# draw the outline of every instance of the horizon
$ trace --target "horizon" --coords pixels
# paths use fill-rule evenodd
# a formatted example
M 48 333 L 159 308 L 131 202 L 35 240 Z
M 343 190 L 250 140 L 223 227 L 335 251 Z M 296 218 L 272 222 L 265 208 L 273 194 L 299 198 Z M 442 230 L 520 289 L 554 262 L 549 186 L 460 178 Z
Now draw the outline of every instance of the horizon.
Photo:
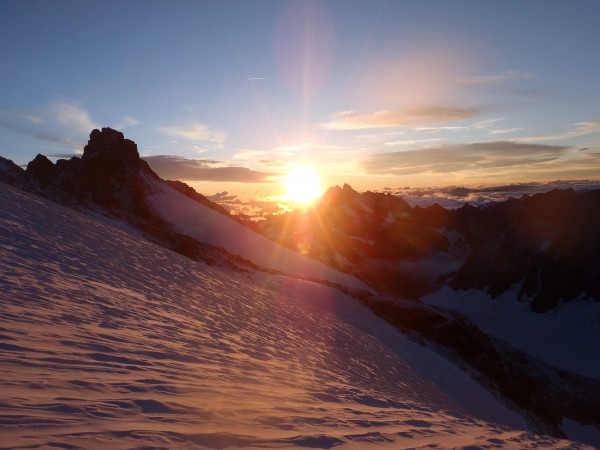
M 361 190 L 348 185 L 353 190 L 359 193 L 371 192 L 394 195 L 400 197 L 411 207 L 419 206 L 426 207 L 437 204 L 447 209 L 455 209 L 467 204 L 478 207 L 493 203 L 504 201 L 510 198 L 520 198 L 532 195 L 544 193 L 557 189 L 561 190 L 570 189 L 575 191 L 584 192 L 600 189 L 600 180 L 581 179 L 579 180 L 555 180 L 547 182 L 532 181 L 519 183 L 472 185 L 446 185 L 415 187 L 408 186 Z M 209 200 L 222 206 L 232 215 L 243 215 L 251 219 L 259 219 L 278 214 L 308 207 L 312 208 L 330 189 L 341 188 L 348 184 L 325 186 L 321 185 L 320 191 L 308 199 L 296 200 L 290 197 L 290 186 L 284 181 L 280 187 L 281 193 L 276 195 L 271 192 L 261 195 L 249 195 L 243 196 L 232 194 L 226 191 L 210 195 L 201 192 L 192 186 L 197 192 L 203 195 Z M 296 191 L 302 198 L 306 195 L 302 185 L 291 186 L 291 191 Z M 292 173 L 291 178 L 297 182 L 301 182 L 300 178 L 306 175 L 305 173 L 297 174 Z M 51 162 L 55 164 L 61 158 L 53 157 Z M 21 168 L 26 169 L 28 165 L 24 164 Z M 76 159 L 83 155 L 74 155 Z M 139 157 L 147 162 L 147 158 Z
M 310 166 L 320 175 L 322 188 L 347 183 L 358 191 L 441 186 L 492 186 L 600 178 L 600 90 L 597 85 L 600 57 L 594 50 L 600 36 L 596 22 L 600 4 L 592 1 L 564 2 L 423 2 L 305 1 L 226 2 L 179 2 L 176 7 L 165 2 L 4 2 L 0 5 L 4 60 L 12 62 L 0 78 L 6 89 L 0 111 L 0 142 L 2 154 L 23 166 L 38 153 L 51 157 L 80 156 L 91 129 L 110 125 L 138 144 L 139 152 L 162 178 L 180 179 L 208 197 L 235 197 L 248 202 L 269 202 L 282 194 L 284 180 L 296 166 Z

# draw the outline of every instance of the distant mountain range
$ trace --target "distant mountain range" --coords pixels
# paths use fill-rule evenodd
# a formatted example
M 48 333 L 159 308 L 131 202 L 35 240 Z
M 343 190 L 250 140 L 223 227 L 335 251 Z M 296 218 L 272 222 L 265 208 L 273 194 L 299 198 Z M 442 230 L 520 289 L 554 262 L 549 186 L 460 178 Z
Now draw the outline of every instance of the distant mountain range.
M 519 299 L 530 301 L 532 310 L 542 312 L 552 309 L 559 303 L 582 299 L 600 300 L 600 190 L 576 192 L 572 189 L 556 190 L 476 207 L 467 204 L 457 209 L 446 209 L 436 204 L 426 207 L 411 207 L 402 198 L 389 194 L 367 192 L 362 194 L 346 185 L 329 189 L 312 208 L 269 217 L 259 225 L 261 232 L 278 242 L 362 279 L 380 291 L 418 298 L 445 285 L 455 290 L 480 289 L 495 297 L 510 290 L 516 290 Z

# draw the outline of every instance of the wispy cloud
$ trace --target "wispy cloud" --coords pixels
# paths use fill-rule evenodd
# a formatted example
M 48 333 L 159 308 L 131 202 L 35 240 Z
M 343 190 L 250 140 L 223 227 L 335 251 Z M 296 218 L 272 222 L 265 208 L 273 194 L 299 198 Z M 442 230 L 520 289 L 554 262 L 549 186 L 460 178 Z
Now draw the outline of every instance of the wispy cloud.
M 334 130 L 352 130 L 376 128 L 405 127 L 412 126 L 425 125 L 434 122 L 454 121 L 474 117 L 481 113 L 481 109 L 476 107 L 432 106 L 396 111 L 380 111 L 370 114 L 359 114 L 354 111 L 343 111 L 333 116 L 332 120 L 322 125 L 323 128 Z
M 502 117 L 498 118 L 492 118 L 479 121 L 471 126 L 475 129 L 488 129 L 498 122 L 502 121 L 505 119 Z
M 91 117 L 91 113 L 74 102 L 63 102 L 65 101 L 52 103 L 48 108 L 50 114 L 54 117 L 58 124 L 63 126 L 66 128 L 89 134 L 94 128 L 98 128 L 100 126 Z
M 30 134 L 35 134 L 29 131 L 33 130 L 41 124 L 44 120 L 41 116 L 37 115 L 29 114 L 0 110 L 0 125 L 4 128 L 23 133 Z
M 34 113 L 24 113 L 9 111 L 0 111 L 0 126 L 27 135 L 46 141 L 74 147 L 81 150 L 90 132 L 95 128 L 99 128 L 99 124 L 92 118 L 90 112 L 82 107 L 79 103 L 65 100 L 51 102 Z
M 266 155 L 265 151 L 258 150 L 240 149 L 234 154 L 232 158 L 236 160 L 245 160 L 254 161 L 258 158 L 262 158 Z
M 574 123 L 564 132 L 558 134 L 543 136 L 527 137 L 512 139 L 516 142 L 530 142 L 553 141 L 559 141 L 577 138 L 594 134 L 600 133 L 600 119 L 594 120 Z
M 429 143 L 442 141 L 444 139 L 438 138 L 430 138 L 432 139 L 410 140 L 412 139 L 403 140 L 399 140 L 384 142 L 384 146 L 388 147 L 399 146 L 410 146 L 427 144 Z
M 363 168 L 370 174 L 404 175 L 422 173 L 446 173 L 470 170 L 488 169 L 538 164 L 558 159 L 568 147 L 546 145 L 518 143 L 509 141 L 489 142 L 465 144 L 451 144 L 414 150 L 401 151 L 375 154 L 366 159 L 363 163 Z
M 481 75 L 457 79 L 458 84 L 473 86 L 484 85 L 497 84 L 512 80 L 525 79 L 530 79 L 535 78 L 534 74 L 531 72 L 519 70 L 510 70 L 498 74 L 486 75 Z
M 223 166 L 222 162 L 211 160 L 205 160 L 189 159 L 177 156 L 165 155 L 157 155 L 155 156 L 148 156 L 144 158 L 156 173 L 163 178 L 168 179 L 191 181 L 208 181 L 231 182 L 260 183 L 269 183 L 271 179 L 279 174 L 272 172 L 262 172 L 249 169 L 250 168 L 235 166 Z
M 114 127 L 118 130 L 122 130 L 138 125 L 140 122 L 134 118 L 133 118 L 129 116 L 125 116 Z
M 210 142 L 222 146 L 226 138 L 226 133 L 222 131 L 214 130 L 202 123 L 191 123 L 191 124 L 167 126 L 159 128 L 159 131 L 164 134 L 172 137 L 185 139 L 191 141 Z
M 510 134 L 511 133 L 524 130 L 520 127 L 512 127 L 514 128 L 501 129 L 497 129 L 489 130 L 487 134 L 491 135 Z
M 450 131 L 454 132 L 459 131 L 467 131 L 471 128 L 470 127 L 460 126 L 443 126 L 441 127 L 417 127 L 416 126 L 415 131 L 422 132 L 429 132 L 433 133 L 441 131 Z

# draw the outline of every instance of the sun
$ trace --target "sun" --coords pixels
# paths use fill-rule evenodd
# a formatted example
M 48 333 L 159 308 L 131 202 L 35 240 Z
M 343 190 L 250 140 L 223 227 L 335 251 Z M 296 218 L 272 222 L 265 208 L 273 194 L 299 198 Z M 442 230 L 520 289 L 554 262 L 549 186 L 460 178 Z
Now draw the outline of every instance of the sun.
M 292 202 L 300 204 L 305 204 L 313 200 L 322 194 L 320 178 L 316 171 L 312 168 L 307 166 L 298 166 L 293 169 L 285 178 L 283 182 L 286 191 L 285 195 L 285 199 Z

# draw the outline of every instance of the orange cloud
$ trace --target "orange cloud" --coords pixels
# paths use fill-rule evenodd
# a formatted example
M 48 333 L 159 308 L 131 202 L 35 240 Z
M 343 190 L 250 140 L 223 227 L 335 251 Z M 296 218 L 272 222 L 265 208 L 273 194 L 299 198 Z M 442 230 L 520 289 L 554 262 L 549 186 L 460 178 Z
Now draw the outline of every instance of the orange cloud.
M 189 181 L 208 181 L 231 182 L 258 183 L 265 183 L 272 182 L 272 178 L 279 174 L 272 172 L 263 172 L 252 170 L 246 167 L 232 166 L 222 166 L 220 161 L 189 159 L 177 156 L 169 155 L 157 155 L 153 156 L 148 156 L 143 158 L 159 176 L 165 179 L 169 179 Z
M 482 111 L 476 107 L 429 106 L 397 111 L 380 111 L 370 114 L 358 114 L 354 111 L 346 111 L 336 114 L 332 120 L 322 125 L 323 128 L 335 130 L 348 130 L 378 128 L 403 127 L 422 125 L 434 122 L 441 122 L 458 120 L 471 118 L 481 114 Z
M 490 169 L 494 169 L 521 166 L 526 166 L 531 169 L 533 165 L 557 160 L 568 147 L 534 144 L 519 143 L 508 141 L 497 141 L 467 144 L 450 144 L 436 147 L 376 154 L 369 156 L 362 164 L 367 173 L 374 174 L 405 175 L 423 173 L 439 173 L 462 172 L 466 170 L 480 170 L 485 172 Z

